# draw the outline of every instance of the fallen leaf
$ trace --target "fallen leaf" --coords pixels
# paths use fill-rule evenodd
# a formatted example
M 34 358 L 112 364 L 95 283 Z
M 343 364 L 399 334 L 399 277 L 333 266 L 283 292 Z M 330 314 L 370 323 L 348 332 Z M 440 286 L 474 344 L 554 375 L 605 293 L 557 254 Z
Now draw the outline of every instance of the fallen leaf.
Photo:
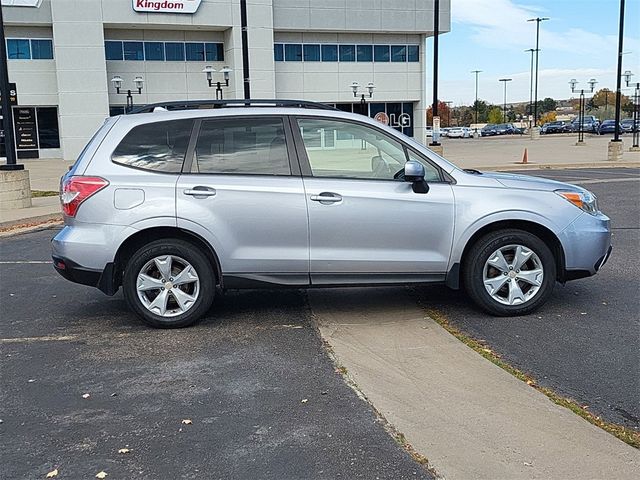
M 301 402 L 302 403 L 307 403 L 308 401 L 308 399 L 304 398 L 306 399 L 302 399 Z
M 524 462 L 525 467 L 526 466 L 531 467 L 533 466 L 532 463 L 526 462 Z
M 113 397 L 117 396 L 117 393 L 113 393 L 109 396 Z
M 90 397 L 90 394 L 88 393 L 86 393 L 82 395 L 82 398 L 86 399 Z
M 57 474 L 59 473 L 57 469 L 55 469 L 47 473 L 45 478 L 53 478 L 59 475 Z
M 104 471 L 101 471 L 94 476 L 99 479 L 103 479 L 107 477 L 108 474 Z
M 484 348 L 481 350 L 487 353 L 491 353 L 492 352 L 491 349 L 487 348 Z
M 583 315 L 587 315 L 587 312 L 582 312 L 579 314 Z
M 526 384 L 527 383 L 529 385 L 534 385 L 535 383 L 535 382 L 531 380 L 527 380 Z
M 29 378 L 28 383 L 34 383 L 35 381 L 35 379 L 30 379 Z
M 190 419 L 183 419 L 181 423 L 187 425 L 188 425 L 192 424 L 192 420 Z
M 130 449 L 126 448 L 121 448 L 123 449 L 119 449 L 118 452 L 120 454 L 125 454 L 130 453 Z

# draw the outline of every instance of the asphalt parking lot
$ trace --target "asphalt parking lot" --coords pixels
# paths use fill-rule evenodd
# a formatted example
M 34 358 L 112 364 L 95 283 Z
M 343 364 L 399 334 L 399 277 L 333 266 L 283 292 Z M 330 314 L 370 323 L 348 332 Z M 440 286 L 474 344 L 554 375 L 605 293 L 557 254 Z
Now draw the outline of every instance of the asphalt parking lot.
M 546 177 L 569 182 L 579 182 L 597 195 L 601 209 L 612 218 L 614 251 L 610 260 L 596 276 L 571 282 L 564 286 L 557 284 L 552 298 L 541 310 L 529 316 L 508 318 L 493 318 L 478 312 L 463 293 L 438 287 L 418 289 L 422 303 L 444 314 L 453 325 L 474 338 L 483 340 L 511 364 L 535 377 L 541 385 L 553 388 L 558 393 L 573 398 L 607 420 L 640 430 L 640 272 L 637 266 L 640 261 L 640 169 L 584 169 L 580 170 L 538 170 L 520 173 Z
M 305 295 L 298 291 L 248 291 L 228 294 L 216 304 L 215 315 L 193 328 L 169 331 L 151 330 L 141 325 L 127 309 L 121 294 L 109 298 L 93 289 L 70 283 L 60 278 L 49 263 L 49 242 L 54 229 L 0 239 L 1 282 L 0 361 L 2 384 L 0 395 L 2 479 L 42 478 L 56 467 L 60 478 L 92 478 L 102 470 L 111 478 L 234 478 L 238 479 L 333 478 L 431 478 L 387 433 L 370 408 L 344 383 L 325 351 L 312 325 Z

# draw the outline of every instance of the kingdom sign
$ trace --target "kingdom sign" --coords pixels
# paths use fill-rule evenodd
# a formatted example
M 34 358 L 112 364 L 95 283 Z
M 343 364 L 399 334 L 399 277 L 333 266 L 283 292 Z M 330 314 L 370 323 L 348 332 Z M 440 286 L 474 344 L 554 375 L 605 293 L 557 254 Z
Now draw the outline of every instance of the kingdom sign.
M 165 13 L 177 13 L 194 14 L 198 9 L 202 0 L 179 0 L 175 1 L 163 0 L 133 0 L 133 9 L 138 12 Z

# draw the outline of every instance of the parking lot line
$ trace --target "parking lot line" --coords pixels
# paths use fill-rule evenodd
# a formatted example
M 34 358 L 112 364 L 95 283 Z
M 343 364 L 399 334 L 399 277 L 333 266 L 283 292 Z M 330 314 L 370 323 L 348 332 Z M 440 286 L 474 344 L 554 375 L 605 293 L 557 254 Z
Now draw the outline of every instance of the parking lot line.
M 0 261 L 0 264 L 51 264 L 52 262 L 51 260 L 48 260 L 44 261 Z
M 30 337 L 2 338 L 0 338 L 0 344 L 19 343 L 44 342 L 51 341 L 68 341 L 76 339 L 78 337 L 75 335 L 64 335 L 62 336 L 52 336 Z

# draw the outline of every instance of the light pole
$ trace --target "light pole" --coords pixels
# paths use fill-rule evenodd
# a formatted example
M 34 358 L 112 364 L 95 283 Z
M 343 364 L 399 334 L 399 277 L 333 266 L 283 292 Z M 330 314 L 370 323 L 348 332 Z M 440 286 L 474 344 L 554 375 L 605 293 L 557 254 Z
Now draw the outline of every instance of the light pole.
M 212 66 L 206 66 L 201 72 L 205 73 L 209 88 L 210 87 L 216 87 L 216 100 L 223 100 L 222 82 L 220 81 L 213 82 L 213 75 L 216 71 Z M 229 86 L 230 72 L 232 71 L 229 67 L 225 66 L 218 72 L 223 74 L 224 85 L 227 87 Z
M 432 114 L 432 118 L 435 119 L 438 115 L 438 57 L 439 35 L 439 0 L 434 0 L 434 15 L 433 19 L 434 33 L 434 43 L 433 76 L 433 93 Z M 432 146 L 439 147 L 438 135 L 439 133 L 433 124 L 432 142 L 428 145 Z
M 540 22 L 549 20 L 549 17 L 539 17 L 526 20 L 529 22 L 536 21 L 536 37 L 535 60 L 535 72 L 534 105 L 534 126 L 537 126 L 537 110 L 538 88 L 538 76 L 539 48 L 539 44 Z
M 511 78 L 503 78 L 498 80 L 500 81 L 498 82 L 503 82 L 504 84 L 504 92 L 503 113 L 503 123 L 506 123 L 506 113 L 507 93 L 507 82 L 513 81 L 512 80 Z
M 534 74 L 533 70 L 534 64 L 534 52 L 537 52 L 537 49 L 530 49 L 524 51 L 531 53 L 530 80 L 530 95 L 529 102 L 528 117 L 529 129 L 531 129 L 532 123 L 533 108 L 532 102 L 533 104 L 533 84 L 534 78 L 533 74 Z
M 474 105 L 475 109 L 475 122 L 477 125 L 478 121 L 478 75 L 483 71 L 479 70 L 475 70 L 470 72 L 475 74 L 475 101 Z
M 620 0 L 619 27 L 618 52 L 617 72 L 616 95 L 615 124 L 615 130 L 613 142 L 620 142 L 620 131 L 619 127 L 620 123 L 621 97 L 621 82 L 622 74 L 623 52 L 623 43 L 624 21 L 625 0 Z
M 366 103 L 365 93 L 362 93 L 360 100 L 361 110 L 361 114 L 369 116 L 368 115 Z M 368 94 L 368 98 L 372 98 L 375 87 L 374 82 L 369 82 L 366 87 Z M 358 97 L 358 90 L 360 86 L 358 82 L 354 81 L 350 86 L 352 90 L 354 97 Z
M 635 87 L 633 103 L 632 126 L 632 145 L 631 150 L 634 151 L 640 148 L 639 144 L 640 128 L 639 124 L 640 122 L 640 82 L 635 83 Z M 628 88 L 631 84 L 630 81 L 633 74 L 630 70 L 626 70 L 623 75 L 625 79 L 626 85 Z
M 123 79 L 119 76 L 114 76 L 111 80 L 116 90 L 116 93 L 126 95 L 126 102 L 125 113 L 129 113 L 132 109 L 134 104 L 133 101 L 133 94 L 141 94 L 143 88 L 144 80 L 142 76 L 136 76 L 134 79 L 134 85 L 138 92 L 132 92 L 129 88 L 126 93 L 121 92 L 121 90 Z
M 585 90 L 581 88 L 580 93 L 579 107 L 578 126 L 578 136 L 577 145 L 584 145 L 584 120 L 585 98 Z M 575 88 L 579 82 L 574 78 L 569 81 L 572 93 L 575 93 L 576 89 Z M 592 93 L 597 82 L 593 77 L 587 82 L 590 87 L 590 92 Z

